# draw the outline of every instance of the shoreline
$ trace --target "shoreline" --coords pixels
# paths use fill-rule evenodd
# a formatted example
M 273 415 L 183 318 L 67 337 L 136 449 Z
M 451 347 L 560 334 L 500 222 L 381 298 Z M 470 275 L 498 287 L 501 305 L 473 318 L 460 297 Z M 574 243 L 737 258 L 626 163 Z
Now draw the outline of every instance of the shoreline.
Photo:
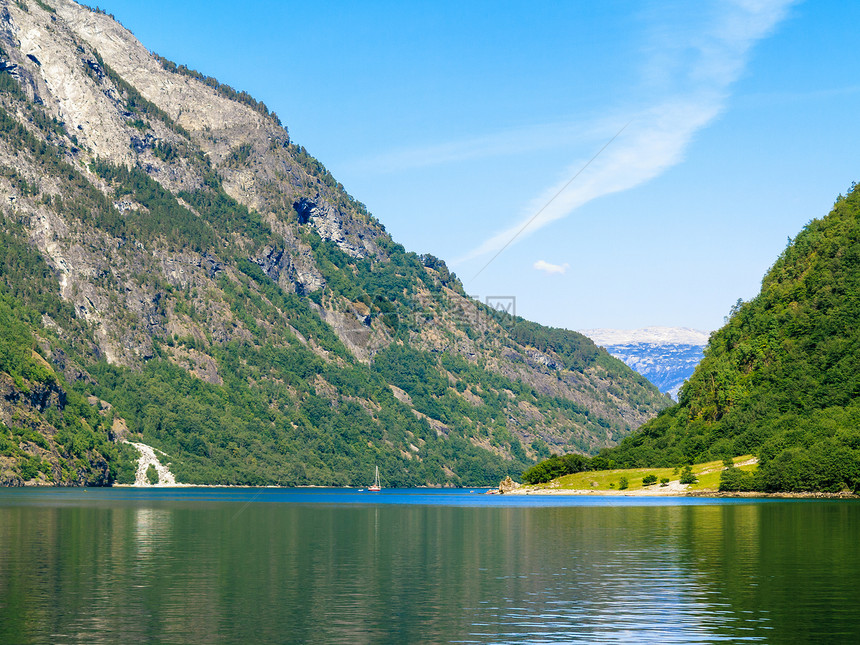
M 665 490 L 645 488 L 624 491 L 600 489 L 555 489 L 522 487 L 502 492 L 496 487 L 464 487 L 460 488 L 419 486 L 400 489 L 392 488 L 383 490 L 461 490 L 480 495 L 535 496 L 586 496 L 609 497 L 690 497 L 713 498 L 770 499 L 817 499 L 860 500 L 860 495 L 845 491 L 834 493 L 809 491 L 805 492 L 781 492 L 769 493 L 753 491 L 723 491 L 708 489 L 690 491 L 686 490 Z M 125 489 L 143 490 L 164 489 L 207 488 L 304 490 L 327 489 L 364 491 L 367 487 L 332 487 L 313 485 L 287 486 L 279 485 L 267 485 L 191 484 L 178 482 L 170 485 L 161 484 L 138 486 L 134 484 L 115 484 L 108 486 L 66 486 L 49 484 L 16 486 L 3 486 L 3 488 L 14 488 Z
M 240 488 L 263 489 L 284 489 L 288 490 L 297 489 L 328 489 L 347 490 L 366 491 L 369 485 L 361 486 L 338 486 L 304 485 L 289 486 L 285 485 L 242 485 L 220 484 L 194 484 L 178 482 L 174 484 L 156 484 L 139 486 L 135 484 L 113 484 L 109 486 L 94 486 L 89 488 L 134 488 L 139 489 L 172 488 Z M 395 487 L 387 488 L 383 487 L 382 490 L 464 490 L 489 492 L 497 492 L 497 488 L 493 486 L 461 487 L 431 486 L 414 486 L 406 488 L 399 488 Z M 80 486 L 86 489 L 87 486 Z
M 860 499 L 858 495 L 846 491 L 834 493 L 810 491 L 806 492 L 780 492 L 770 493 L 754 491 L 722 491 L 710 489 L 696 490 L 665 490 L 646 488 L 618 491 L 614 490 L 574 489 L 559 489 L 523 487 L 496 493 L 502 495 L 516 495 L 523 496 L 534 495 L 555 496 L 559 495 L 582 496 L 648 497 L 687 497 L 720 498 L 773 499 L 841 499 L 845 500 Z

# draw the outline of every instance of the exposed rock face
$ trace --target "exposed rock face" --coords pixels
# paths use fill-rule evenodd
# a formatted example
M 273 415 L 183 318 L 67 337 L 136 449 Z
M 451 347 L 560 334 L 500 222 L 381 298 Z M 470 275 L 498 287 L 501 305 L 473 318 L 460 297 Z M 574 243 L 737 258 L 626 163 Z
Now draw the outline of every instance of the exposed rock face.
M 325 286 L 325 280 L 313 264 L 313 257 L 307 250 L 302 248 L 298 241 L 287 236 L 284 241 L 283 247 L 276 247 L 266 246 L 260 255 L 254 258 L 254 262 L 259 265 L 266 275 L 285 289 L 303 295 L 317 290 Z
M 311 222 L 321 238 L 333 241 L 343 251 L 353 257 L 360 258 L 366 255 L 367 249 L 356 247 L 347 240 L 347 232 L 345 228 L 343 215 L 329 204 L 320 206 L 305 197 L 294 203 L 294 208 L 298 216 L 299 223 Z

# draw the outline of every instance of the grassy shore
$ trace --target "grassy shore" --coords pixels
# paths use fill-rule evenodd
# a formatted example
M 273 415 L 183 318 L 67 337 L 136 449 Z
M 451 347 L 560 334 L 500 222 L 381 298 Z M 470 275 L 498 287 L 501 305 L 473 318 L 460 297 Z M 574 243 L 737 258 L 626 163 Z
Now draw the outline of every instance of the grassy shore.
M 698 481 L 693 484 L 680 484 L 681 468 L 653 468 L 619 469 L 600 471 L 589 471 L 564 476 L 547 483 L 520 487 L 505 494 L 584 494 L 607 495 L 684 495 L 717 493 L 719 488 L 720 474 L 725 467 L 721 460 L 693 465 L 692 470 Z M 751 471 L 757 468 L 757 459 L 751 455 L 742 455 L 733 459 L 736 468 Z M 657 483 L 646 486 L 642 482 L 648 475 L 655 475 Z M 627 482 L 626 488 L 622 488 L 624 478 Z

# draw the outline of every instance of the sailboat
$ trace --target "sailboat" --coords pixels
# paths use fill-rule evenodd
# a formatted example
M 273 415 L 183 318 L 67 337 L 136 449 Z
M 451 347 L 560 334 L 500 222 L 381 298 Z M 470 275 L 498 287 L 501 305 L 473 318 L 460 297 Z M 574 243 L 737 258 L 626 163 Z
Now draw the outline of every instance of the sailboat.
M 367 490 L 373 492 L 377 492 L 381 491 L 381 487 L 380 482 L 378 465 L 375 472 L 375 479 L 373 485 L 369 486 Z

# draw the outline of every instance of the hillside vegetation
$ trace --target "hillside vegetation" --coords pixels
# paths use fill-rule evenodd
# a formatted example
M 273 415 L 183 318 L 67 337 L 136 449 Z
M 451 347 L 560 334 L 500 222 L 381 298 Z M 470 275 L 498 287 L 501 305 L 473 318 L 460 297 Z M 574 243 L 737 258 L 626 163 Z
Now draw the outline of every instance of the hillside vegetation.
M 7 3 L 0 26 L 0 295 L 8 325 L 0 324 L 0 376 L 6 396 L 0 400 L 0 484 L 130 482 L 133 453 L 122 440 L 141 441 L 162 451 L 179 481 L 191 483 L 365 485 L 378 465 L 388 485 L 473 485 L 494 483 L 558 451 L 593 453 L 615 444 L 669 403 L 651 384 L 579 334 L 527 322 L 467 297 L 457 277 L 435 256 L 407 251 L 306 149 L 296 144 L 266 105 L 207 76 L 155 56 L 109 16 L 67 0 Z M 35 399 L 31 394 L 48 386 L 55 395 Z
M 759 455 L 760 467 L 755 477 L 730 472 L 727 488 L 783 491 L 860 489 L 860 271 L 860 191 L 854 185 L 846 196 L 840 196 L 828 216 L 811 221 L 790 243 L 763 279 L 761 293 L 749 302 L 737 304 L 725 326 L 713 334 L 701 363 L 680 393 L 680 400 L 604 456 L 621 466 L 672 466 L 750 452 Z
M 550 479 L 545 478 L 546 471 L 538 467 L 529 470 L 523 478 L 524 483 L 532 485 L 536 491 L 544 490 L 557 491 L 588 491 L 608 493 L 617 492 L 637 492 L 654 494 L 698 492 L 711 492 L 719 489 L 726 490 L 721 484 L 727 468 L 743 477 L 753 476 L 758 468 L 752 455 L 742 455 L 730 460 L 721 460 L 684 466 L 657 468 L 608 468 L 597 470 L 574 471 L 566 474 L 556 474 Z M 563 465 L 558 472 L 565 470 Z
M 65 485 L 109 485 L 118 479 L 129 480 L 133 478 L 135 452 L 128 446 L 115 443 L 111 425 L 112 415 L 103 414 L 80 394 L 69 389 L 64 379 L 43 357 L 45 343 L 34 333 L 38 328 L 38 313 L 7 294 L 0 284 L 0 391 L 4 404 L 0 412 L 0 473 L 6 483 L 19 484 L 27 481 Z M 1 247 L 5 260 L 9 260 L 9 246 Z

